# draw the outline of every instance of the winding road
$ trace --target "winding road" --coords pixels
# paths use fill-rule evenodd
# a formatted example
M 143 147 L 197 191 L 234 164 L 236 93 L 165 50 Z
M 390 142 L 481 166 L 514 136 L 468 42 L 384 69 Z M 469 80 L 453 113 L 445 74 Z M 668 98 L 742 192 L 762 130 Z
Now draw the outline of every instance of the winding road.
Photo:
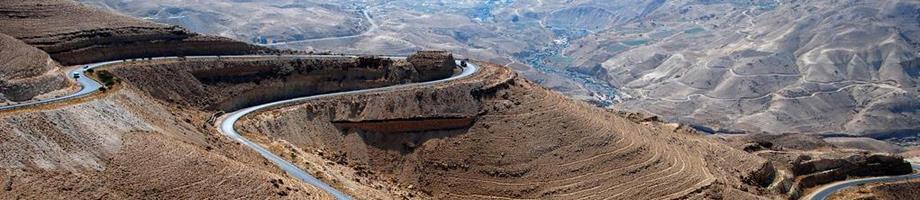
M 224 116 L 218 120 L 219 131 L 225 135 L 251 148 L 292 176 L 304 182 L 314 186 L 328 193 L 338 199 L 342 200 L 351 198 L 342 192 L 324 183 L 308 173 L 289 162 L 272 153 L 263 147 L 250 141 L 235 130 L 234 124 L 246 115 L 254 112 L 273 108 L 291 103 L 300 102 L 324 98 L 347 95 L 395 90 L 403 88 L 432 85 L 462 78 L 472 75 L 480 69 L 472 63 L 468 63 L 467 67 L 463 68 L 461 73 L 445 79 L 436 80 L 427 82 L 413 83 L 376 88 L 341 92 L 316 95 L 274 102 L 255 106 L 239 110 Z M 390 57 L 394 59 L 399 57 Z M 458 66 L 460 61 L 458 59 Z
M 105 62 L 86 65 L 86 68 L 77 66 L 67 72 L 66 76 L 69 78 L 73 78 L 73 74 L 79 74 L 79 78 L 76 79 L 81 88 L 78 92 L 65 96 L 46 99 L 3 106 L 0 106 L 0 111 L 17 109 L 22 108 L 47 104 L 85 96 L 99 90 L 102 86 L 101 84 L 89 78 L 84 74 L 87 70 L 111 64 L 123 62 L 124 61 L 113 61 L 109 62 Z
M 472 63 L 467 63 L 467 67 L 462 67 L 462 72 L 453 76 L 443 79 L 425 82 L 403 84 L 384 87 L 324 94 L 316 95 L 285 100 L 259 105 L 239 110 L 220 117 L 217 126 L 220 132 L 230 138 L 235 140 L 259 153 L 263 157 L 271 161 L 282 170 L 294 177 L 304 182 L 320 189 L 340 200 L 351 199 L 348 195 L 324 183 L 308 173 L 289 162 L 272 153 L 265 148 L 253 142 L 242 136 L 236 131 L 234 126 L 237 121 L 248 114 L 258 111 L 273 108 L 287 104 L 337 96 L 388 91 L 411 87 L 426 86 L 459 79 L 470 76 L 478 71 L 479 67 Z M 93 94 L 102 88 L 102 84 L 86 76 L 86 71 L 113 64 L 122 63 L 127 61 L 109 61 L 74 67 L 67 75 L 72 78 L 74 74 L 79 74 L 77 81 L 81 87 L 78 92 L 61 97 L 4 106 L 0 106 L 0 111 L 18 109 L 69 100 Z M 185 57 L 189 59 L 218 58 L 261 58 L 265 57 L 276 58 L 354 58 L 359 56 L 353 55 L 289 55 L 283 56 L 267 55 L 243 55 L 239 56 L 195 56 Z M 178 57 L 159 57 L 152 60 L 169 59 L 178 59 Z M 406 57 L 388 56 L 385 58 L 398 59 L 403 59 Z M 456 60 L 458 67 L 462 61 Z
M 806 196 L 800 199 L 807 200 L 825 200 L 831 195 L 843 189 L 854 186 L 857 186 L 870 183 L 891 182 L 903 181 L 907 180 L 916 179 L 920 179 L 920 174 L 916 173 L 904 175 L 897 176 L 893 176 L 873 177 L 849 180 L 836 183 L 824 186 Z M 920 165 L 914 164 L 912 166 L 915 171 L 920 170 Z

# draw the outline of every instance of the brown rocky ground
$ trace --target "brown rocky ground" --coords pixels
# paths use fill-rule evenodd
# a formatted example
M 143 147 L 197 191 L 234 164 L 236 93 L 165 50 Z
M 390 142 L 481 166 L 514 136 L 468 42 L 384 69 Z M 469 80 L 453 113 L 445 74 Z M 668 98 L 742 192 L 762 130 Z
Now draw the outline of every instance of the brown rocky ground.
M 9 101 L 18 102 L 32 99 L 44 94 L 53 93 L 59 90 L 66 90 L 57 92 L 58 93 L 67 92 L 71 85 L 66 76 L 66 71 L 58 64 L 54 61 L 44 52 L 7 35 L 0 33 L 0 105 Z
M 891 183 L 876 183 L 843 190 L 829 197 L 830 200 L 916 200 L 920 199 L 920 181 L 916 180 L 911 181 L 906 181 Z
M 176 26 L 171 26 L 140 20 L 130 17 L 89 8 L 70 0 L 33 0 L 29 1 L 11 0 L 0 0 L 0 32 L 12 36 L 47 52 L 57 61 L 66 65 L 80 64 L 129 58 L 177 55 L 210 55 L 251 53 L 270 50 L 221 37 L 205 36 L 190 32 Z
M 756 186 L 768 182 L 773 170 L 766 160 L 731 147 L 718 139 L 708 138 L 656 122 L 640 123 L 584 103 L 573 101 L 518 77 L 507 68 L 481 63 L 484 68 L 474 77 L 426 88 L 412 88 L 378 93 L 345 96 L 308 102 L 251 115 L 239 124 L 247 136 L 269 146 L 280 155 L 290 155 L 290 160 L 359 199 L 394 199 L 408 197 L 450 199 L 526 199 L 623 198 L 627 199 L 674 198 L 703 199 L 716 198 L 739 199 L 755 199 L 769 194 Z M 340 126 L 346 122 L 352 125 L 367 122 L 369 127 L 387 121 L 405 122 L 411 119 L 425 123 L 414 132 L 377 132 L 357 126 Z M 440 119 L 473 119 L 469 126 L 457 128 L 455 123 L 431 123 Z
M 778 174 L 768 188 L 776 192 L 785 194 L 791 198 L 799 197 L 822 185 L 857 177 L 909 174 L 913 171 L 909 163 L 903 159 L 902 154 L 876 152 L 849 148 L 846 143 L 841 146 L 812 135 L 796 134 L 770 135 L 755 134 L 740 136 L 727 136 L 729 141 L 736 147 L 755 154 L 768 160 L 776 167 Z

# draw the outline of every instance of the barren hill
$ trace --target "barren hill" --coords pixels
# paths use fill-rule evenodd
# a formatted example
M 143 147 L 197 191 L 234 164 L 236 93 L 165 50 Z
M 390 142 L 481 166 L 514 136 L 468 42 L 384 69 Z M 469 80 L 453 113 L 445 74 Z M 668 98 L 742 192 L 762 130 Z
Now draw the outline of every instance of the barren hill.
M 252 53 L 267 50 L 240 42 L 220 37 L 205 36 L 190 32 L 179 27 L 145 21 L 126 16 L 89 8 L 70 0 L 44 0 L 34 1 L 2 0 L 0 10 L 0 32 L 12 36 L 47 52 L 58 62 L 68 65 L 131 58 L 172 55 L 231 54 Z
M 66 73 L 59 64 L 51 59 L 48 54 L 7 35 L 0 33 L 0 103 L 4 103 L 7 101 L 24 101 L 32 99 L 37 96 L 51 92 L 68 88 L 71 84 L 66 77 Z

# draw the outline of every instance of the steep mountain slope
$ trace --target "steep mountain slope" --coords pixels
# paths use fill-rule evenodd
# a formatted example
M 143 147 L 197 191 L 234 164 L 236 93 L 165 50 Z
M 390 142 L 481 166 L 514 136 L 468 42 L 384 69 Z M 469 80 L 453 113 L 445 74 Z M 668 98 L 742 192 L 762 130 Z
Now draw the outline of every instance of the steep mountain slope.
M 67 65 L 131 58 L 170 55 L 229 54 L 251 53 L 265 49 L 224 38 L 198 35 L 178 27 L 144 21 L 125 16 L 89 8 L 70 0 L 46 0 L 34 1 L 2 0 L 0 10 L 0 32 L 12 36 L 47 52 L 58 62 Z
M 7 35 L 0 33 L 0 103 L 5 103 L 8 101 L 24 101 L 32 99 L 37 96 L 58 90 L 64 89 L 68 88 L 71 84 L 66 77 L 66 72 L 44 52 Z
M 321 51 L 400 54 L 428 48 L 447 49 L 462 55 L 511 66 L 530 79 L 557 91 L 604 106 L 623 101 L 615 106 L 620 109 L 655 113 L 671 120 L 694 124 L 704 130 L 728 132 L 765 132 L 844 133 L 884 138 L 916 132 L 920 121 L 917 111 L 918 43 L 918 2 L 910 0 L 861 1 L 857 0 L 762 0 L 746 1 L 724 0 L 632 0 L 620 1 L 594 0 L 556 1 L 443 1 L 355 1 L 325 2 L 341 8 L 356 5 L 363 8 L 377 27 L 368 34 L 347 37 L 286 43 L 277 47 Z M 117 4 L 112 1 L 83 0 L 95 5 L 103 5 L 139 16 L 151 17 L 156 15 L 134 11 L 154 9 L 145 4 Z M 294 2 L 270 1 L 319 9 L 315 1 Z M 198 5 L 181 5 L 181 9 L 202 10 Z M 271 16 L 274 21 L 286 16 Z

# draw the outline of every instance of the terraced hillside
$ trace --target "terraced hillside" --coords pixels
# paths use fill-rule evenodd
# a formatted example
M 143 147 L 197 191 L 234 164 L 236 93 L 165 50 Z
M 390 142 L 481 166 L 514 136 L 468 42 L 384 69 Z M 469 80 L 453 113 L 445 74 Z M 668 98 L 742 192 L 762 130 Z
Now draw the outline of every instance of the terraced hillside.
M 0 6 L 0 32 L 12 36 L 47 52 L 58 62 L 67 65 L 131 58 L 171 55 L 196 55 L 205 54 L 210 55 L 251 53 L 268 50 L 225 38 L 199 35 L 176 26 L 172 26 L 140 20 L 130 17 L 89 8 L 70 0 L 42 0 L 34 1 L 2 0 Z
M 12 102 L 26 101 L 42 95 L 55 95 L 51 92 L 58 91 L 57 93 L 67 92 L 71 84 L 67 79 L 65 70 L 45 53 L 14 38 L 0 33 L 0 104 Z
M 573 101 L 518 77 L 507 68 L 480 62 L 484 69 L 474 77 L 429 88 L 416 88 L 331 98 L 267 111 L 248 118 L 239 125 L 249 138 L 255 138 L 275 151 L 330 183 L 361 199 L 413 197 L 451 199 L 529 199 L 624 198 L 628 199 L 671 198 L 705 199 L 720 196 L 731 199 L 751 199 L 765 194 L 755 186 L 768 181 L 772 170 L 766 160 L 730 147 L 719 141 L 665 126 L 638 123 L 584 103 Z M 392 127 L 398 124 L 410 131 L 398 132 L 381 130 L 374 127 Z M 444 122 L 452 119 L 472 121 L 466 125 Z

